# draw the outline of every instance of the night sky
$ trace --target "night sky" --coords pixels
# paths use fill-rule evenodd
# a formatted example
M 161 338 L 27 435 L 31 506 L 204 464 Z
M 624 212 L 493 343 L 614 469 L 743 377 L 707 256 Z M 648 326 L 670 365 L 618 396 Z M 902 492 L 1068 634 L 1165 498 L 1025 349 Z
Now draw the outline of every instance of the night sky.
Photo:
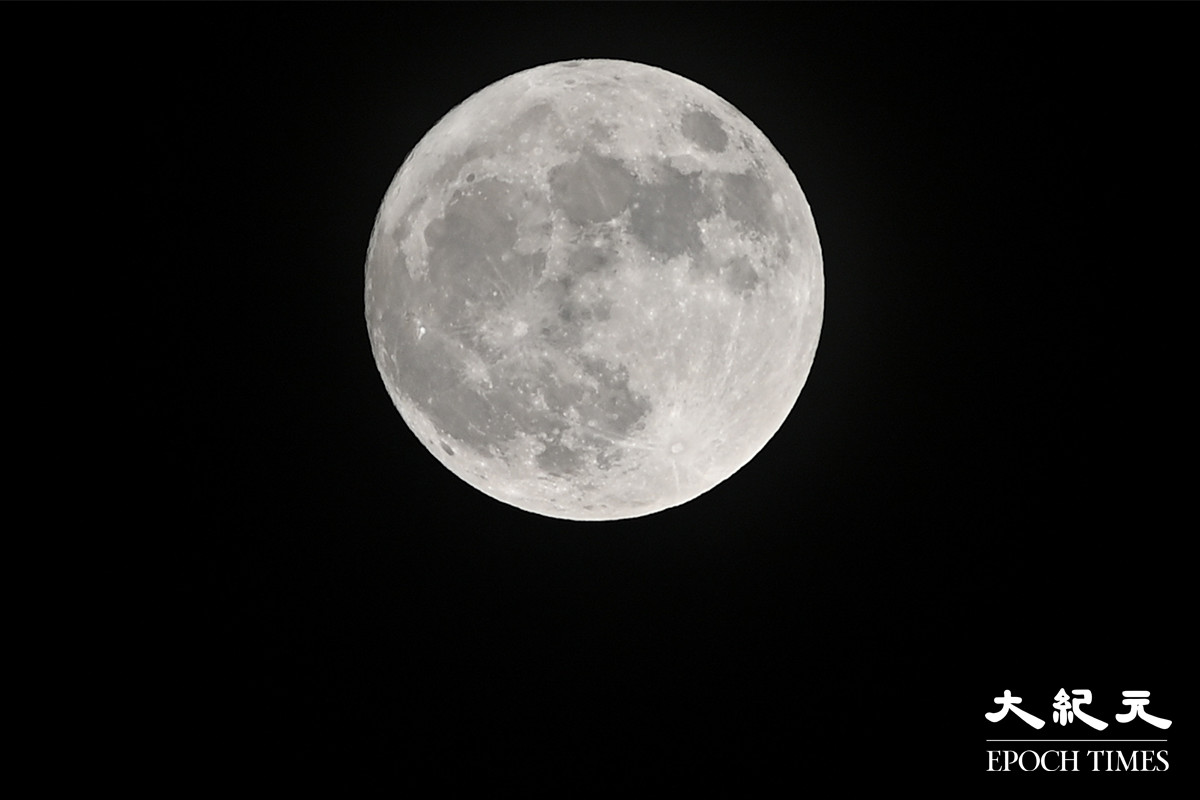
M 1177 461 L 1186 429 L 1169 420 L 1186 362 L 1163 355 L 1180 317 L 1162 313 L 1195 251 L 1178 245 L 1196 207 L 1182 157 L 1195 72 L 1183 14 L 1170 5 L 880 4 L 400 4 L 352 5 L 155 5 L 118 7 L 126 25 L 77 7 L 79 27 L 110 25 L 104 46 L 127 143 L 146 278 L 135 285 L 139 411 L 153 449 L 145 567 L 168 585 L 149 601 L 143 643 L 153 651 L 147 715 L 134 739 L 167 778 L 305 777 L 314 772 L 375 776 L 389 786 L 592 788 L 613 783 L 670 793 L 734 780 L 757 792 L 797 789 L 823 774 L 851 783 L 874 774 L 968 790 L 998 779 L 985 773 L 983 714 L 1006 687 L 1046 718 L 1056 689 L 1091 688 L 1109 719 L 1124 689 L 1151 689 L 1151 708 L 1169 718 L 1182 707 L 1181 541 L 1190 524 L 1177 505 L 1191 487 Z M 552 61 L 595 57 L 647 62 L 705 85 L 747 114 L 789 162 L 812 207 L 824 254 L 827 310 L 813 371 L 789 419 L 755 460 L 688 505 L 637 520 L 582 524 L 542 518 L 491 500 L 445 470 L 405 427 L 376 372 L 363 316 L 363 267 L 376 209 L 406 154 L 438 119 L 468 95 L 509 74 Z

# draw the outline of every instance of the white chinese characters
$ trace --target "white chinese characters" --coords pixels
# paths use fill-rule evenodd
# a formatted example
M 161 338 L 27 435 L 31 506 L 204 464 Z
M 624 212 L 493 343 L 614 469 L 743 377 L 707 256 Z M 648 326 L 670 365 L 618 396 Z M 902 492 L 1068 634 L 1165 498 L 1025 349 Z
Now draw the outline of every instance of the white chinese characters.
M 1090 690 L 1072 690 L 1072 694 L 1080 696 L 1073 699 L 1061 688 L 1055 698 L 1053 719 L 1064 726 L 1077 719 L 1096 730 L 1103 730 L 1107 728 L 1108 724 L 1082 711 L 1080 707 L 1091 703 L 1092 697 Z
M 1137 717 L 1160 729 L 1164 730 L 1170 727 L 1171 721 L 1152 715 L 1145 711 L 1145 707 L 1149 702 L 1149 691 L 1123 691 L 1123 705 L 1130 706 L 1130 711 L 1117 714 L 1115 718 L 1118 722 L 1127 723 Z
M 1052 720 L 1063 727 L 1078 720 L 1096 730 L 1104 730 L 1108 727 L 1107 723 L 1083 711 L 1081 707 L 1092 703 L 1092 694 L 1090 690 L 1073 690 L 1069 695 L 1065 689 L 1060 689 L 1054 698 Z M 1116 722 L 1127 723 L 1138 718 L 1164 731 L 1171 725 L 1171 721 L 1151 714 L 1144 709 L 1149 702 L 1150 691 L 1123 691 L 1123 704 L 1130 707 L 1129 711 L 1115 715 Z M 1022 701 L 1022 697 L 1014 697 L 1006 688 L 1002 697 L 993 698 L 1001 709 L 985 713 L 986 720 L 994 723 L 1001 720 L 1011 711 L 1019 718 L 1035 729 L 1040 729 L 1046 724 L 1043 720 L 1018 707 Z
M 1023 698 L 1011 696 L 1010 690 L 1005 689 L 1003 697 L 994 698 L 994 701 L 1001 705 L 1000 711 L 986 713 L 985 717 L 992 722 L 996 722 L 1005 717 L 1010 710 L 1021 719 L 1036 729 L 1042 728 L 1045 722 L 1017 707 Z

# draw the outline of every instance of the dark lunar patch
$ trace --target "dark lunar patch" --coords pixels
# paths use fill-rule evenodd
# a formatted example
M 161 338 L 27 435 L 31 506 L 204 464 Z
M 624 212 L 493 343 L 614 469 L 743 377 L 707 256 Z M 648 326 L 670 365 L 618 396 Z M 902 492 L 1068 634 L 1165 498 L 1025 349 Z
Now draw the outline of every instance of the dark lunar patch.
M 481 396 L 473 385 L 466 381 L 462 368 L 462 350 L 453 340 L 433 332 L 428 333 L 419 339 L 414 335 L 397 337 L 396 367 L 387 367 L 396 383 L 443 434 L 481 453 L 489 452 L 490 445 L 510 438 L 516 433 L 516 420 Z
M 606 447 L 598 450 L 596 456 L 596 465 L 601 470 L 608 470 L 617 464 L 622 453 L 618 448 Z
M 624 168 L 618 160 L 585 151 L 576 161 L 558 166 L 551 170 L 549 184 L 555 201 L 565 212 L 570 221 L 578 225 L 585 225 L 607 221 L 619 215 L 628 205 L 636 183 L 634 175 Z
M 731 290 L 739 294 L 744 295 L 752 293 L 760 281 L 758 273 L 750 264 L 748 258 L 740 256 L 733 259 L 722 268 L 721 273 L 725 283 Z
M 538 370 L 537 382 L 542 388 L 542 395 L 549 410 L 556 419 L 560 418 L 565 419 L 568 409 L 583 401 L 585 397 L 585 388 L 579 384 L 563 381 L 558 373 L 549 364 L 545 364 Z
M 599 141 L 606 142 L 611 140 L 616 129 L 615 126 L 605 124 L 598 121 L 593 121 L 588 126 L 590 141 L 595 142 Z
M 478 145 L 472 144 L 465 149 L 463 153 L 447 158 L 428 180 L 426 185 L 436 187 L 444 186 L 456 180 L 464 166 L 484 153 Z M 420 203 L 414 203 L 413 210 L 420 208 Z
M 520 188 L 496 179 L 479 180 L 455 193 L 443 216 L 430 222 L 424 230 L 425 241 L 430 250 L 428 261 L 428 281 L 438 295 L 440 316 L 453 327 L 466 325 L 475 320 L 479 306 L 496 307 L 533 286 L 544 268 L 545 256 L 541 253 L 522 255 L 513 250 L 517 237 L 516 211 L 523 195 Z
M 582 338 L 580 325 L 576 324 L 572 325 L 570 319 L 573 314 L 563 314 L 570 304 L 571 290 L 574 284 L 574 278 L 568 275 L 542 284 L 538 290 L 548 312 L 540 321 L 539 333 L 549 346 L 559 350 L 566 350 L 581 343 Z
M 536 286 L 546 309 L 540 332 L 555 349 L 568 353 L 582 342 L 585 325 L 609 315 L 609 302 L 596 292 L 581 290 L 595 272 L 612 268 L 617 250 L 609 245 L 579 247 L 570 265 L 572 274 L 541 283 L 545 254 L 522 256 L 512 251 L 517 236 L 515 216 L 522 189 L 494 179 L 479 179 L 457 191 L 442 217 L 431 222 L 423 232 L 429 251 L 427 280 L 411 281 L 405 272 L 399 274 L 399 284 L 382 286 L 382 296 L 405 295 L 412 313 L 393 324 L 404 326 L 391 375 L 447 440 L 435 442 L 450 456 L 465 449 L 491 454 L 523 432 L 549 443 L 537 460 L 540 468 L 557 475 L 575 474 L 593 463 L 609 464 L 618 454 L 604 454 L 611 438 L 629 434 L 648 414 L 649 402 L 629 390 L 627 373 L 621 368 L 596 360 L 581 365 L 589 379 L 580 383 L 571 382 L 562 364 L 516 359 L 498 361 L 474 336 L 487 309 L 501 307 Z M 491 366 L 487 377 L 470 377 L 466 365 L 471 350 Z M 596 432 L 579 431 L 565 445 L 560 437 L 574 417 Z
M 586 373 L 596 381 L 597 388 L 589 390 L 589 404 L 579 409 L 585 422 L 592 422 L 599 429 L 621 436 L 629 435 L 651 410 L 648 399 L 632 391 L 628 384 L 628 370 L 622 365 L 615 365 L 600 359 L 586 359 L 583 366 Z
M 582 454 L 566 446 L 556 439 L 548 443 L 543 451 L 536 456 L 537 464 L 545 471 L 556 476 L 566 476 L 574 474 L 582 470 L 585 465 L 585 461 Z
M 723 262 L 718 262 L 705 253 L 692 262 L 690 271 L 697 276 L 717 279 L 733 293 L 743 296 L 750 296 L 762 280 L 747 256 L 738 256 Z
M 620 457 L 620 450 L 612 446 L 610 439 L 618 439 L 631 435 L 643 422 L 650 410 L 649 401 L 629 388 L 627 371 L 623 366 L 611 364 L 600 359 L 586 359 L 581 366 L 592 381 L 588 384 L 565 383 L 549 365 L 542 367 L 533 384 L 542 388 L 542 397 L 548 408 L 542 412 L 532 412 L 526 430 L 539 432 L 548 443 L 546 449 L 537 459 L 542 468 L 559 475 L 579 473 L 592 459 L 603 468 L 608 468 Z M 572 413 L 577 414 L 585 429 L 575 431 L 575 439 L 569 447 L 562 442 L 562 434 Z
M 587 245 L 575 248 L 568 256 L 568 263 L 573 273 L 578 274 L 601 271 L 613 265 L 618 256 L 618 251 L 613 247 L 599 247 Z
M 546 343 L 552 347 L 563 349 L 579 345 L 581 341 L 578 326 L 572 326 L 566 321 L 557 316 L 555 319 L 546 321 L 539 331 Z
M 725 212 L 730 218 L 739 222 L 751 230 L 764 233 L 771 229 L 776 214 L 771 201 L 772 190 L 768 183 L 756 175 L 741 173 L 729 173 L 720 176 L 717 180 L 717 190 L 723 200 Z
M 548 103 L 539 103 L 521 112 L 509 126 L 502 139 L 510 141 L 514 141 L 527 132 L 531 132 L 546 125 L 554 115 L 554 108 Z
M 567 350 L 582 344 L 584 327 L 591 322 L 608 320 L 611 316 L 612 302 L 610 298 L 592 291 L 579 291 L 581 280 L 572 273 L 542 284 L 539 289 L 544 307 L 553 311 L 542 319 L 539 332 L 549 345 L 560 350 Z M 575 274 L 586 274 L 585 270 Z
M 728 144 L 728 136 L 724 130 L 719 119 L 710 112 L 703 110 L 693 110 L 685 113 L 681 119 L 682 135 L 704 149 L 713 152 L 722 152 Z
M 536 460 L 541 468 L 555 475 L 575 475 L 593 461 L 606 469 L 621 455 L 609 441 L 633 434 L 651 410 L 647 399 L 629 389 L 627 369 L 599 359 L 588 359 L 580 365 L 590 380 L 582 384 L 564 380 L 561 370 L 547 361 L 534 366 L 526 362 L 492 366 L 490 387 L 473 384 L 464 377 L 460 351 L 444 337 L 428 337 L 422 342 L 405 341 L 399 353 L 399 382 L 408 388 L 412 400 L 446 437 L 480 453 L 495 453 L 498 446 L 513 439 L 521 432 L 539 437 L 547 446 Z M 584 425 L 567 444 L 563 443 L 562 432 L 570 427 L 572 416 Z M 444 439 L 437 442 L 449 456 L 457 453 Z
M 696 175 L 686 175 L 668 166 L 663 166 L 664 180 L 651 184 L 638 184 L 633 199 L 630 228 L 633 234 L 652 251 L 671 257 L 687 252 L 697 253 L 703 245 L 697 221 L 715 213 L 716 206 Z
M 727 216 L 743 225 L 748 230 L 762 234 L 774 234 L 777 238 L 777 246 L 771 257 L 781 263 L 786 262 L 790 255 L 788 226 L 783 216 L 775 209 L 772 199 L 772 185 L 755 170 L 750 173 L 721 174 L 714 180 L 714 193 L 722 198 Z
M 583 311 L 589 321 L 602 322 L 611 319 L 611 313 L 613 304 L 610 298 L 602 297 L 586 303 L 579 303 L 583 307 Z
M 586 301 L 576 297 L 569 297 L 559 312 L 558 317 L 569 330 L 567 338 L 577 343 L 582 341 L 582 328 L 590 322 L 605 321 L 611 317 L 612 302 L 606 299 Z

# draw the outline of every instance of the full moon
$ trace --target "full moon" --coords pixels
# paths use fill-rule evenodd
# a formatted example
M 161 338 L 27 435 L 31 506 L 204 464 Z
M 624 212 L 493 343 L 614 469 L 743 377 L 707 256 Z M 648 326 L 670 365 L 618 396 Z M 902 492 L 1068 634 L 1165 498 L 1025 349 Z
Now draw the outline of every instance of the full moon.
M 714 488 L 751 460 L 780 428 L 797 400 L 813 362 L 823 316 L 824 288 L 820 246 L 809 204 L 789 166 L 760 130 L 735 107 L 701 85 L 658 68 L 613 59 L 553 63 L 511 75 L 477 92 L 443 117 L 409 153 L 382 200 L 368 247 L 365 274 L 366 320 L 377 367 L 393 402 L 411 430 L 439 461 L 465 482 L 496 499 L 539 515 L 572 520 L 612 520 L 642 516 L 683 504 Z

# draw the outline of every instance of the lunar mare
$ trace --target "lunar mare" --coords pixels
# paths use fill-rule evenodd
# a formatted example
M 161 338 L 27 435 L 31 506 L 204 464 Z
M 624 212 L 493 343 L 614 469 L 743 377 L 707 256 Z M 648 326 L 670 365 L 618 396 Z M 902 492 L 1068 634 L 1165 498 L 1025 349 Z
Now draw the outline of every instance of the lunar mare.
M 366 319 L 378 370 L 402 418 L 435 457 L 464 481 L 498 500 L 538 514 L 575 521 L 640 517 L 687 502 L 726 479 L 758 453 L 791 412 L 812 366 L 823 314 L 823 270 L 816 228 L 805 195 L 784 160 L 761 132 L 733 106 L 695 82 L 654 67 L 609 59 L 549 64 L 510 76 L 471 96 L 440 120 L 408 155 L 382 201 L 368 247 L 365 288 Z

